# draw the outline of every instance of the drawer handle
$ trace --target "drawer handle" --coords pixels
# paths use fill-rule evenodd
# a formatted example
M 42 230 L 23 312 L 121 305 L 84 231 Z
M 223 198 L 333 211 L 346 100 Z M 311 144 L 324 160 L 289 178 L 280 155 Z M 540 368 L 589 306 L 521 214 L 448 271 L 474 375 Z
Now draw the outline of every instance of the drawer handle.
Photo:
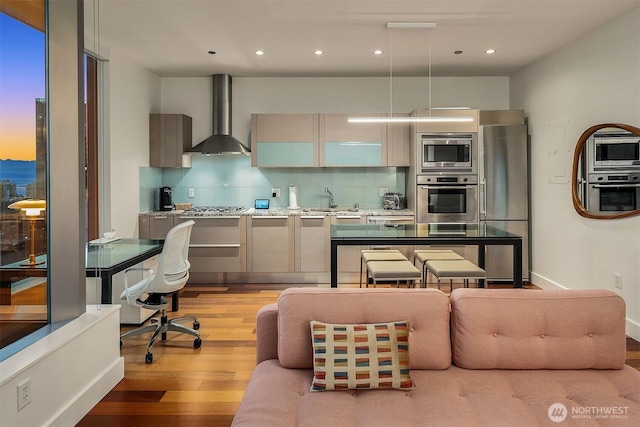
M 169 217 L 165 216 L 155 216 L 154 219 L 166 219 Z
M 348 215 L 340 215 L 335 218 L 342 219 L 360 219 L 361 217 L 362 216 L 354 215 L 356 216 Z
M 242 245 L 238 244 L 190 244 L 189 247 L 192 248 L 238 248 Z
M 252 219 L 288 219 L 288 216 L 280 216 L 268 215 L 264 215 L 262 216 L 252 216 Z
M 299 217 L 302 219 L 324 219 L 325 217 L 321 215 L 309 216 L 308 216 L 303 215 Z

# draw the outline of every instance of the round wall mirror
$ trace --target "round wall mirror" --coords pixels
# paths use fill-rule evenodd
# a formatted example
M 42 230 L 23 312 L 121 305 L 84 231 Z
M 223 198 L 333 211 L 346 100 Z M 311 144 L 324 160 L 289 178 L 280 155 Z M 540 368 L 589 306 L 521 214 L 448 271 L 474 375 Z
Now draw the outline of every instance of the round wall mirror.
M 640 215 L 640 128 L 631 125 L 606 123 L 590 127 L 580 136 L 574 151 L 572 170 L 572 197 L 573 205 L 578 214 L 586 218 L 610 220 Z

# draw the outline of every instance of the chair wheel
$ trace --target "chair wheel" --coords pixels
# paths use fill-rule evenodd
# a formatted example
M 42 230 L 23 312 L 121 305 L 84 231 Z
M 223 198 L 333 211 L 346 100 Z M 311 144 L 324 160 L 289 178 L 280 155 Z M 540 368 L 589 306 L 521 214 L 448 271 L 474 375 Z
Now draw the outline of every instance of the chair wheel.
M 193 329 L 198 330 L 200 328 L 200 324 L 198 320 L 194 321 L 193 325 Z
M 193 344 L 196 349 L 201 347 L 202 342 L 200 338 L 197 338 L 195 339 Z
M 149 353 L 146 354 L 145 358 L 145 362 L 148 364 L 152 363 L 153 359 L 153 354 L 149 352 Z

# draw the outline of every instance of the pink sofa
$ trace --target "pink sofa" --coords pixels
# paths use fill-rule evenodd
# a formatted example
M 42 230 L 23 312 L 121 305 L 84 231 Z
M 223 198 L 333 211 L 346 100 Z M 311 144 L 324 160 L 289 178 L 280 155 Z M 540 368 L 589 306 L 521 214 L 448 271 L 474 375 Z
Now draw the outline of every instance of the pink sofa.
M 450 296 L 433 289 L 341 289 L 291 288 L 281 293 L 278 303 L 262 307 L 257 316 L 257 364 L 232 426 L 532 426 L 547 425 L 592 426 L 597 425 L 640 426 L 640 372 L 625 364 L 625 303 L 617 294 L 603 290 L 572 291 L 455 289 Z M 333 323 L 375 323 L 408 320 L 410 327 L 409 343 L 410 373 L 416 387 L 413 391 L 385 390 L 309 391 L 314 376 L 310 327 L 311 320 Z

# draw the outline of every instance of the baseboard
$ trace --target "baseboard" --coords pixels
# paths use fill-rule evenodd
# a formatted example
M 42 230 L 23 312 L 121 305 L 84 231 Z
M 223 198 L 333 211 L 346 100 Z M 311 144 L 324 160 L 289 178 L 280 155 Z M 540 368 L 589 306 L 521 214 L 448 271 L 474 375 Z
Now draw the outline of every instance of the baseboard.
M 569 289 L 545 277 L 534 272 L 531 272 L 531 282 L 537 286 L 543 289 Z
M 91 383 L 81 390 L 72 398 L 67 406 L 63 408 L 50 419 L 47 425 L 64 427 L 68 426 L 75 425 L 110 391 L 121 381 L 124 376 L 124 358 L 120 357 L 110 366 L 97 375 Z

